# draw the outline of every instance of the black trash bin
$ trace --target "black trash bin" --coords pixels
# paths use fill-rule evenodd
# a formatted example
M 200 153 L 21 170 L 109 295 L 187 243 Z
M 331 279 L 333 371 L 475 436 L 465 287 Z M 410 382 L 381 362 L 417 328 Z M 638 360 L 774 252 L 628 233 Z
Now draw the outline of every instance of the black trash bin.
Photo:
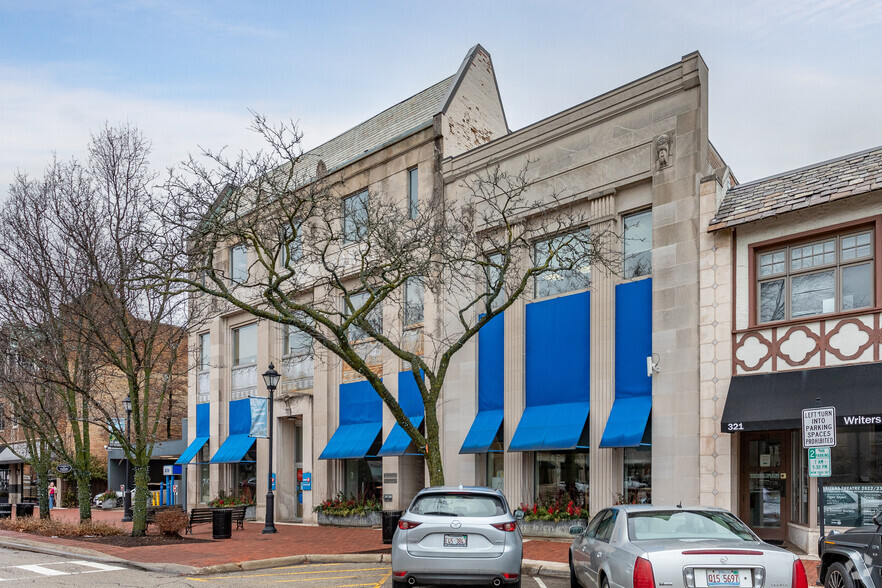
M 215 509 L 213 512 L 213 539 L 227 539 L 231 538 L 232 532 L 232 509 Z
M 33 517 L 34 511 L 34 503 L 16 503 L 16 518 L 27 517 Z
M 395 530 L 404 511 L 382 511 L 382 540 L 383 544 L 391 544 L 394 536 Z
M 0 503 L 0 519 L 12 518 L 12 503 Z

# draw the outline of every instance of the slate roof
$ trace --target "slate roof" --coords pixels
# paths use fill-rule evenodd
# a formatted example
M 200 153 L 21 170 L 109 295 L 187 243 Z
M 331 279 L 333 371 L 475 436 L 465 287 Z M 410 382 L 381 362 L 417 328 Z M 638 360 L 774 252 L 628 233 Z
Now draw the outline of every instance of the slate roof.
M 882 189 L 882 146 L 871 149 L 730 188 L 725 194 L 715 217 L 711 220 L 708 230 L 713 231 L 731 227 L 761 219 Z

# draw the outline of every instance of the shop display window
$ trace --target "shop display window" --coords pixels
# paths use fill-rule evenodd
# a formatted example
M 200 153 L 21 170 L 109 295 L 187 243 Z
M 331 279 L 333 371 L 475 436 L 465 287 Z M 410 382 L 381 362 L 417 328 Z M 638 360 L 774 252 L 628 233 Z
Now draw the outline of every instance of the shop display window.
M 382 458 L 367 458 L 365 459 L 344 459 L 344 495 L 348 497 L 382 500 Z
M 882 426 L 871 425 L 856 427 L 839 427 L 837 431 L 837 445 L 831 449 L 832 475 L 824 482 L 824 525 L 837 526 L 858 526 L 871 523 L 874 515 L 882 509 Z
M 624 449 L 624 467 L 623 502 L 627 504 L 648 504 L 652 503 L 651 447 L 630 447 Z
M 571 500 L 575 505 L 585 509 L 589 508 L 589 452 L 569 452 L 537 452 L 535 460 L 535 495 L 539 504 L 563 503 L 565 505 Z
M 236 475 L 236 496 L 241 499 L 246 500 L 250 504 L 255 503 L 257 466 L 256 459 L 256 444 L 252 446 L 239 463 L 235 465 Z

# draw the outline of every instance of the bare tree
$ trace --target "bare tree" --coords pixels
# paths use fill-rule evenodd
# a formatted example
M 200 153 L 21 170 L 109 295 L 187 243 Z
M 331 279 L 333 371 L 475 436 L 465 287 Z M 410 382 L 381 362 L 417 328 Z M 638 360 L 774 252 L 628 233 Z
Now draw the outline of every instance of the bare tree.
M 255 155 L 243 153 L 230 160 L 222 153 L 205 152 L 207 163 L 193 156 L 168 180 L 169 197 L 164 211 L 168 252 L 177 247 L 178 274 L 172 279 L 190 289 L 193 321 L 207 320 L 212 314 L 238 308 L 258 317 L 303 331 L 362 378 L 368 381 L 426 459 L 432 485 L 444 484 L 438 421 L 439 399 L 454 356 L 481 328 L 516 301 L 539 277 L 563 275 L 588 282 L 591 266 L 610 267 L 616 263 L 609 231 L 587 231 L 588 215 L 561 194 L 538 194 L 529 180 L 529 161 L 513 173 L 497 165 L 465 180 L 461 196 L 454 197 L 438 187 L 414 214 L 404 199 L 367 190 L 345 199 L 356 188 L 338 173 L 327 175 L 323 164 L 303 157 L 300 147 L 301 136 L 294 124 L 271 126 L 262 116 L 255 116 L 253 128 L 267 141 L 268 149 Z M 411 370 L 425 407 L 425 433 L 415 428 L 377 371 L 383 355 L 391 353 Z M 403 316 L 410 301 L 407 288 L 415 286 L 431 301 L 418 338 L 399 325 L 383 324 L 383 307 L 391 304 Z M 249 253 L 249 266 L 245 272 L 227 265 L 226 250 L 243 245 Z
M 81 404 L 80 414 L 69 419 L 72 427 L 91 421 L 110 431 L 134 467 L 136 492 L 133 507 L 133 536 L 146 532 L 148 464 L 171 390 L 183 388 L 186 299 L 144 278 L 146 263 L 154 275 L 163 264 L 154 242 L 158 224 L 150 211 L 156 208 L 151 184 L 156 177 L 148 166 L 149 144 L 135 128 L 107 126 L 91 138 L 88 163 L 53 164 L 34 195 L 44 203 L 34 214 L 47 231 L 25 231 L 9 258 L 40 258 L 49 277 L 64 276 L 64 280 L 51 281 L 52 293 L 42 294 L 38 282 L 30 286 L 48 300 L 38 306 L 50 322 L 42 316 L 28 318 L 33 329 L 57 322 L 60 326 L 45 335 L 57 357 L 58 385 L 75 391 Z M 72 342 L 85 345 L 91 365 L 97 366 L 90 378 L 78 380 L 63 373 L 63 368 L 81 357 L 56 351 Z M 131 430 L 126 431 L 119 411 L 126 393 L 132 406 Z M 59 252 L 55 255 L 38 256 L 42 247 Z M 18 184 L 24 192 L 30 184 L 22 179 Z

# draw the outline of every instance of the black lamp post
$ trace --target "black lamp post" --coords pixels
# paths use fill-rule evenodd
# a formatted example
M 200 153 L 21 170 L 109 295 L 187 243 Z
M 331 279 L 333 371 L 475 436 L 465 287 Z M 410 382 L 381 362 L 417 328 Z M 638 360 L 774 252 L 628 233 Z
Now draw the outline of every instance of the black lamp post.
M 124 498 L 124 514 L 121 522 L 129 522 L 133 521 L 132 510 L 131 495 L 129 490 L 130 476 L 130 461 L 127 455 L 126 460 L 126 466 Z M 131 400 L 129 395 L 122 401 L 126 412 L 126 435 L 127 445 L 130 445 L 130 432 Z
M 274 505 L 273 480 L 273 393 L 277 386 L 281 375 L 275 369 L 273 363 L 270 363 L 267 371 L 262 375 L 268 392 L 268 429 L 269 455 L 268 488 L 266 500 L 265 526 L 262 532 L 264 534 L 277 533 L 274 523 Z

